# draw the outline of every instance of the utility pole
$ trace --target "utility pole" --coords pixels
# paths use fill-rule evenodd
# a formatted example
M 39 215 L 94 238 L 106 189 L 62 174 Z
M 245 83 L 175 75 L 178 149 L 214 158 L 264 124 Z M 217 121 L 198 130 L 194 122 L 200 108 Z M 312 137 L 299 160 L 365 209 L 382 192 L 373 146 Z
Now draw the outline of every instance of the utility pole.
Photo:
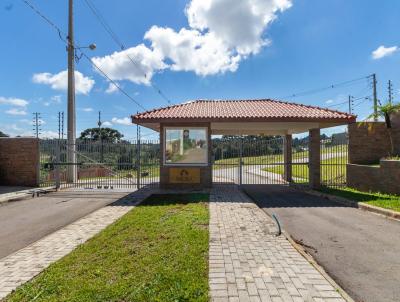
M 39 112 L 35 112 L 34 114 L 33 112 L 34 118 L 33 123 L 34 129 L 33 129 L 35 133 L 36 138 L 39 138 L 40 131 L 41 131 L 40 127 L 41 125 L 40 114 Z
M 377 83 L 376 76 L 375 72 L 372 76 L 373 80 L 373 97 L 374 115 L 374 121 L 377 122 L 378 120 L 378 107 L 377 90 Z
M 388 83 L 388 100 L 389 104 L 392 104 L 393 98 L 393 89 L 391 80 L 389 80 Z
M 350 94 L 348 97 L 348 110 L 349 114 L 352 114 L 352 97 Z
M 61 139 L 64 139 L 64 112 L 61 112 Z
M 103 162 L 103 156 L 104 158 L 103 153 L 104 155 L 103 146 L 103 142 L 101 130 L 101 124 L 102 126 L 101 117 L 101 111 L 99 111 L 98 114 L 98 129 L 99 137 L 101 145 L 100 162 Z
M 98 123 L 97 123 L 99 130 L 99 136 L 101 139 L 101 124 L 102 126 L 101 117 L 101 111 L 99 111 L 98 114 Z
M 137 182 L 137 188 L 139 191 L 141 184 L 140 180 L 141 176 L 141 146 L 140 135 L 141 137 L 140 131 L 140 127 L 138 123 L 137 125 L 137 134 L 136 141 L 137 145 L 136 164 L 136 168 L 137 176 L 136 174 Z
M 61 138 L 61 112 L 58 112 L 58 140 L 62 139 Z
M 67 144 L 68 148 L 67 155 L 68 166 L 67 173 L 67 183 L 75 183 L 77 179 L 76 152 L 76 119 L 75 96 L 75 72 L 74 68 L 75 50 L 74 40 L 73 21 L 73 0 L 69 0 L 69 5 L 68 9 L 69 13 L 68 20 L 68 38 L 67 36 L 68 43 L 67 47 L 68 55 L 68 90 L 67 123 Z

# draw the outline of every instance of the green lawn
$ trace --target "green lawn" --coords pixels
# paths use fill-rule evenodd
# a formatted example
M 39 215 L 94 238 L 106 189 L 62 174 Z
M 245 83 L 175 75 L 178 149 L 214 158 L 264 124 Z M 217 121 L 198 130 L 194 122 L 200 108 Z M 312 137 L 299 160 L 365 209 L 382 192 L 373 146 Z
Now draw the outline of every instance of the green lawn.
M 339 182 L 344 182 L 346 178 L 346 157 L 335 157 L 337 158 L 332 158 L 324 160 L 321 160 L 321 170 L 322 178 L 321 178 L 323 182 L 327 182 L 336 180 Z M 304 164 L 297 164 L 293 163 L 292 166 L 292 173 L 293 177 L 304 179 L 308 179 L 308 175 L 309 171 L 308 165 Z M 276 173 L 281 175 L 284 173 L 284 169 L 283 165 L 276 165 L 274 166 L 270 166 L 262 169 L 265 171 Z
M 396 211 L 400 212 L 400 196 L 396 195 L 392 195 L 377 193 L 367 192 L 363 192 L 350 188 L 333 189 L 329 188 L 324 188 L 320 191 L 330 194 L 342 197 L 351 200 L 358 202 L 363 202 L 375 206 Z
M 7 297 L 5 301 L 172 301 L 208 301 L 208 223 L 209 219 L 207 204 L 208 194 L 181 194 L 179 195 L 154 195 L 128 213 L 115 223 L 59 261 L 53 264 L 42 273 Z

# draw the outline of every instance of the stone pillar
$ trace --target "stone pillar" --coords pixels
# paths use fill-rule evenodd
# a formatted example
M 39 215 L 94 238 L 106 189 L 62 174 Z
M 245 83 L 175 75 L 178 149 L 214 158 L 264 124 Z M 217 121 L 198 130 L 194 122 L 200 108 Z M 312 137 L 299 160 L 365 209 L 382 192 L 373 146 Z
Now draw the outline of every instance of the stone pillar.
M 309 185 L 311 189 L 319 189 L 321 185 L 321 177 L 320 172 L 321 174 L 320 161 L 320 129 L 311 129 L 309 132 Z
M 39 140 L 35 138 L 0 138 L 0 185 L 21 186 L 25 186 L 34 187 L 39 185 L 39 181 L 40 173 L 39 174 L 40 164 Z
M 284 140 L 283 150 L 284 166 L 284 180 L 290 183 L 292 182 L 292 135 L 285 135 Z
M 400 155 L 400 111 L 398 111 L 391 116 L 392 126 L 392 136 L 394 147 L 395 156 L 396 155 Z

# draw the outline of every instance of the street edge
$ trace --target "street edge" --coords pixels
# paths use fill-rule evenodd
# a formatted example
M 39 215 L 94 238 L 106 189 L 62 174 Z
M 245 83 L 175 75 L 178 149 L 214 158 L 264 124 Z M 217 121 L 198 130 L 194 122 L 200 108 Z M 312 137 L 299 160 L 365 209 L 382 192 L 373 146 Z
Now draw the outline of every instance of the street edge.
M 400 223 L 400 212 L 398 212 L 370 205 L 363 202 L 356 202 L 345 198 L 322 192 L 313 190 L 305 190 L 303 191 L 311 195 L 320 197 L 325 198 L 332 201 L 347 205 L 353 207 L 376 214 L 378 214 L 392 220 L 399 221 Z
M 36 197 L 34 196 L 40 196 L 37 194 L 45 194 L 51 192 L 56 189 L 54 186 L 38 188 L 34 188 L 18 191 L 14 193 L 10 193 L 4 194 L 6 196 L 0 197 L 0 206 L 3 205 L 13 202 L 20 201 L 28 199 L 32 199 Z
M 82 219 L 83 219 L 97 211 L 103 208 L 103 207 L 96 210 L 91 212 L 80 218 L 52 232 L 22 248 L 0 259 L 0 261 L 3 261 L 9 257 L 21 251 L 22 250 L 26 249 L 40 241 L 57 232 Z M 40 274 L 52 264 L 60 260 L 71 253 L 79 246 L 85 243 L 99 233 L 105 229 L 102 229 L 97 233 L 83 242 L 79 244 L 72 250 L 67 254 L 62 257 L 49 265 L 37 274 L 32 277 L 32 278 L 21 284 L 10 292 L 4 297 L 0 298 L 0 302 L 2 302 L 4 299 L 21 286 L 26 283 L 29 282 Z M 139 195 L 137 201 L 133 202 L 131 211 L 143 202 L 147 198 L 154 192 L 148 191 L 143 194 L 144 195 Z M 137 191 L 129 193 L 120 199 L 124 199 L 128 198 Z M 106 228 L 110 225 L 116 222 L 129 212 L 129 211 L 123 215 L 113 222 L 106 227 Z M 104 206 L 104 207 L 109 206 L 113 203 L 108 204 Z
M 115 202 L 111 202 L 110 204 L 107 204 L 100 208 L 94 210 L 75 220 L 66 225 L 59 228 L 37 240 L 18 250 L 13 252 L 10 254 L 4 257 L 0 258 L 0 261 L 5 259 L 21 251 L 22 250 L 27 248 L 46 238 L 59 231 L 82 219 L 83 219 L 101 209 L 110 205 Z M 132 206 L 134 208 L 143 202 L 143 201 L 150 196 L 145 194 L 144 196 L 140 196 L 138 200 L 133 203 Z M 132 194 L 136 192 L 137 191 L 133 191 L 135 192 L 129 193 L 121 198 L 119 199 L 124 199 L 129 197 Z M 90 238 L 85 241 L 85 242 L 81 243 L 82 244 L 84 243 L 90 239 Z M 120 219 L 119 217 L 117 220 Z M 1 302 L 1 298 L 0 301 Z
M 295 242 L 290 235 L 290 234 L 283 230 L 282 233 L 285 237 L 300 254 L 316 269 L 321 273 L 321 274 L 339 293 L 347 302 L 355 302 L 339 284 L 335 281 L 329 275 L 322 266 L 318 264 L 316 260 L 300 245 Z
M 282 234 L 301 255 L 328 281 L 339 293 L 347 302 L 355 302 L 339 284 L 332 279 L 322 266 L 320 266 L 314 258 L 300 245 L 295 242 L 289 233 L 282 229 Z M 242 191 L 264 212 L 269 218 L 272 218 L 270 214 L 267 211 L 260 207 L 256 200 L 244 189 L 242 187 Z

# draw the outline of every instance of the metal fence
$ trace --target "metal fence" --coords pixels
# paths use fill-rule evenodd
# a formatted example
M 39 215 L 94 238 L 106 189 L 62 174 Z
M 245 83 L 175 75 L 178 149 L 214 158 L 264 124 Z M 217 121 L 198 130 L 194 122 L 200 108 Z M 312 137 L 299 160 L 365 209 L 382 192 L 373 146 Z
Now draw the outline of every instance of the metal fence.
M 247 137 L 233 137 L 213 139 L 213 183 L 220 183 L 251 184 L 289 184 L 284 178 L 285 165 L 283 155 L 284 137 L 259 137 L 249 136 Z M 346 182 L 346 165 L 348 161 L 348 139 L 345 133 L 331 135 L 329 139 L 321 139 L 321 185 L 329 187 L 336 187 L 345 186 Z M 292 162 L 289 167 L 292 172 L 292 184 L 301 185 L 309 185 L 309 145 L 308 138 L 292 139 Z
M 272 138 L 264 137 L 247 136 L 242 138 L 238 137 L 215 139 L 213 141 L 213 182 L 220 183 L 253 184 L 285 184 L 283 174 L 285 165 L 283 159 L 283 137 Z
M 341 187 L 346 186 L 346 172 L 348 160 L 348 137 L 346 133 L 335 134 L 330 138 L 321 140 L 320 157 L 321 155 L 321 185 L 329 187 Z
M 67 162 L 67 156 L 68 146 L 66 140 L 58 140 L 40 140 L 40 186 L 73 187 L 92 189 L 105 189 L 138 188 L 145 186 L 158 184 L 159 180 L 159 169 L 160 147 L 159 141 L 125 141 L 117 142 L 101 141 L 77 140 L 75 145 L 77 158 L 76 163 Z M 72 165 L 77 166 L 77 179 L 73 182 L 67 182 L 67 169 Z
M 103 141 L 77 140 L 76 145 L 77 163 L 67 163 L 67 140 L 40 140 L 40 186 L 74 187 L 90 189 L 99 189 L 138 188 L 158 185 L 160 169 L 160 144 L 158 140 L 109 142 Z M 283 155 L 284 137 L 264 137 L 248 136 L 242 137 L 216 138 L 212 140 L 213 165 L 212 170 L 214 183 L 257 184 L 287 184 L 284 178 L 285 165 Z M 321 185 L 331 187 L 346 186 L 346 165 L 348 161 L 348 137 L 344 134 L 338 134 L 326 139 L 321 139 Z M 309 152 L 307 139 L 299 140 L 292 139 L 292 183 L 300 185 L 309 185 Z M 77 165 L 77 180 L 72 183 L 67 182 L 67 170 L 70 165 Z

